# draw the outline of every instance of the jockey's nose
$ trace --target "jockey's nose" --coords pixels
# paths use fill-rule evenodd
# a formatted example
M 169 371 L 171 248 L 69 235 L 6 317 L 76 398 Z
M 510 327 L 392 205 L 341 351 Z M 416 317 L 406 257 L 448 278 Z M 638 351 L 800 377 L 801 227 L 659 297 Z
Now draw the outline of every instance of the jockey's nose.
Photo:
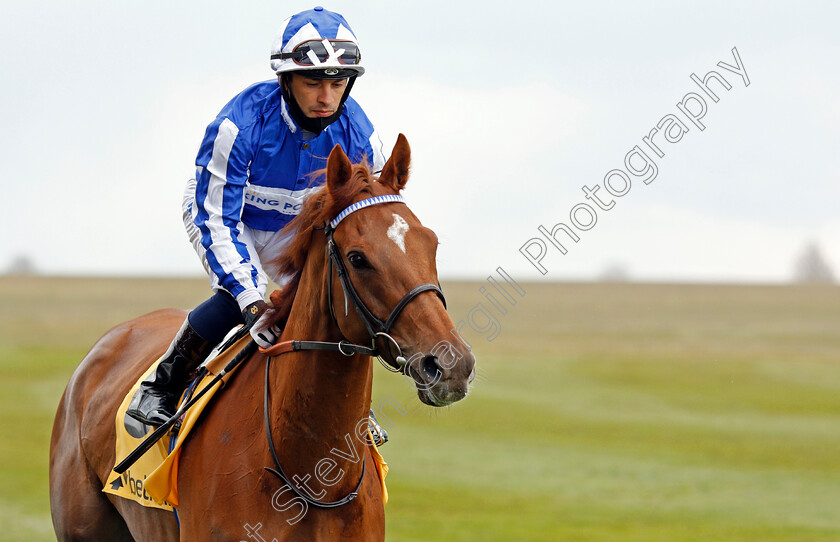
M 326 105 L 332 105 L 333 101 L 333 95 L 329 84 L 324 84 L 322 83 L 319 88 L 319 90 L 317 98 L 320 103 Z M 330 81 L 326 81 L 326 83 L 330 83 Z

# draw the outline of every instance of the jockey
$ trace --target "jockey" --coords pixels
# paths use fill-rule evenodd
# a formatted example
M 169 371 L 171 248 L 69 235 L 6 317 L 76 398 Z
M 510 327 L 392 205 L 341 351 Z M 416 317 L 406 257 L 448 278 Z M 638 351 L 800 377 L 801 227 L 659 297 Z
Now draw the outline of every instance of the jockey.
M 299 213 L 303 199 L 324 180 L 311 178 L 311 173 L 326 167 L 326 160 L 333 146 L 339 143 L 353 162 L 367 161 L 379 172 L 385 161 L 379 137 L 361 107 L 349 95 L 356 78 L 364 73 L 357 40 L 344 17 L 319 7 L 286 18 L 278 31 L 271 50 L 271 67 L 278 78 L 252 85 L 233 98 L 207 128 L 196 159 L 196 178 L 188 182 L 183 205 L 185 228 L 209 276 L 214 295 L 191 311 L 155 370 L 141 385 L 141 397 L 127 413 L 147 425 L 162 425 L 175 413 L 177 400 L 186 385 L 187 377 L 235 325 L 254 323 L 268 306 L 264 300 L 269 277 L 282 286 L 289 278 L 281 276 L 271 262 L 285 247 L 289 239 L 276 234 Z M 250 329 L 255 342 L 267 348 L 276 337 L 255 331 L 255 325 Z

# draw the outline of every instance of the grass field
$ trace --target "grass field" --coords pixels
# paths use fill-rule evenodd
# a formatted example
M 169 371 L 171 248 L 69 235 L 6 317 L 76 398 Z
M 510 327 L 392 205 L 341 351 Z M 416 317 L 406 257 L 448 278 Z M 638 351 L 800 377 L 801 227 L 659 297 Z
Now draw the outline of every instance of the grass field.
M 466 401 L 438 411 L 421 405 L 405 380 L 377 369 L 373 401 L 390 395 L 409 411 L 405 417 L 395 416 L 389 444 L 382 450 L 392 469 L 388 478 L 391 500 L 386 509 L 388 541 L 452 541 L 835 541 L 840 540 L 840 287 L 594 284 L 529 284 L 526 296 L 501 319 L 502 335 L 493 342 L 472 340 L 480 368 L 475 387 Z M 0 540 L 31 541 L 54 540 L 49 514 L 47 468 L 49 439 L 54 411 L 70 373 L 92 343 L 113 324 L 165 305 L 189 309 L 207 296 L 204 280 L 0 278 Z M 474 283 L 444 283 L 453 317 L 459 320 L 481 297 Z

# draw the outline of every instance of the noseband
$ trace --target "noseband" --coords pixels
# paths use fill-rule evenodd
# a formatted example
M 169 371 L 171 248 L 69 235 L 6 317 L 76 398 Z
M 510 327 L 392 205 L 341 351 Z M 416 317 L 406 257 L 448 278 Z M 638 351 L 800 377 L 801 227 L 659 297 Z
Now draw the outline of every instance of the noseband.
M 333 319 L 338 326 L 332 299 L 332 273 L 335 268 L 345 297 L 345 317 L 347 313 L 347 303 L 348 297 L 363 323 L 371 339 L 373 348 L 377 351 L 376 340 L 381 337 L 387 341 L 387 351 L 392 360 L 385 361 L 380 352 L 377 356 L 385 368 L 393 372 L 400 372 L 401 368 L 406 362 L 399 345 L 389 334 L 391 329 L 404 308 L 421 293 L 428 291 L 434 291 L 446 307 L 446 301 L 439 284 L 425 283 L 414 287 L 403 296 L 384 321 L 375 316 L 360 297 L 351 280 L 342 256 L 334 238 L 334 233 L 338 225 L 348 216 L 354 212 L 374 205 L 388 203 L 405 203 L 400 195 L 385 195 L 369 198 L 355 203 L 344 210 L 325 227 L 329 268 L 327 284 L 330 312 Z M 397 356 L 392 356 L 391 345 L 397 346 Z

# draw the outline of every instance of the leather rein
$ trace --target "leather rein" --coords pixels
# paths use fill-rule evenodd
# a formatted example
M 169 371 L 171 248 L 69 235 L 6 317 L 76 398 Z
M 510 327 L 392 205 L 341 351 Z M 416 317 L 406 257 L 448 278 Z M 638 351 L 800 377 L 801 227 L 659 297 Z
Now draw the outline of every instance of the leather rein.
M 347 504 L 357 497 L 365 476 L 367 454 L 364 455 L 361 476 L 354 490 L 342 498 L 334 501 L 320 501 L 303 492 L 291 482 L 280 464 L 273 441 L 270 423 L 269 372 L 271 357 L 294 351 L 310 350 L 339 352 L 345 356 L 361 355 L 376 356 L 384 367 L 391 372 L 401 372 L 406 362 L 399 345 L 389 332 L 404 308 L 421 293 L 428 291 L 435 292 L 446 308 L 446 301 L 439 284 L 425 283 L 414 287 L 403 296 L 384 321 L 375 316 L 360 297 L 352 282 L 334 238 L 334 232 L 339 223 L 351 213 L 373 205 L 388 203 L 405 203 L 401 195 L 384 195 L 366 199 L 350 205 L 324 227 L 327 243 L 326 247 L 329 266 L 327 283 L 329 304 L 331 317 L 338 327 L 333 301 L 332 276 L 335 269 L 345 297 L 345 317 L 348 312 L 348 298 L 364 324 L 371 339 L 371 347 L 354 344 L 344 340 L 337 342 L 303 341 L 285 341 L 260 351 L 268 356 L 266 361 L 264 395 L 264 417 L 269 450 L 276 469 L 263 467 L 269 472 L 280 478 L 293 493 L 310 505 L 320 508 L 335 508 Z M 384 339 L 389 360 L 384 360 L 375 342 L 380 338 Z M 397 356 L 392 355 L 391 345 L 396 346 Z

